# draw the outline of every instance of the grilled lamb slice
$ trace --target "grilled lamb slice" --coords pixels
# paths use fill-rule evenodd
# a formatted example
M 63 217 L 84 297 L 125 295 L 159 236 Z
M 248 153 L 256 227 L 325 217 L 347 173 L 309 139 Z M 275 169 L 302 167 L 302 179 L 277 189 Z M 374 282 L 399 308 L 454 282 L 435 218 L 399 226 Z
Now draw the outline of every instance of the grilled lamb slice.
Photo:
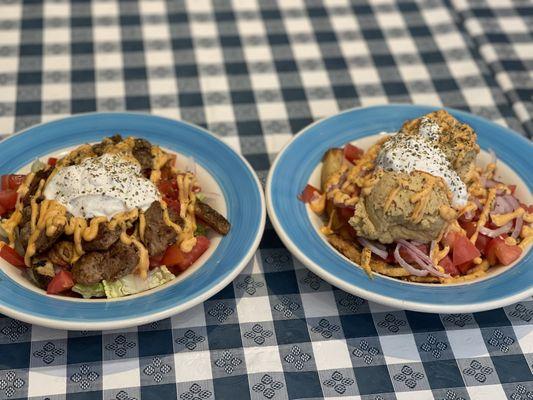
M 112 281 L 120 278 L 132 272 L 139 262 L 139 256 L 134 245 L 127 245 L 118 240 L 108 251 L 102 252 L 95 251 L 84 254 L 74 265 L 72 269 L 73 278 L 77 283 L 84 284 L 94 284 L 103 280 Z
M 154 201 L 145 213 L 145 219 L 146 223 L 143 241 L 148 251 L 150 256 L 161 256 L 169 246 L 176 242 L 177 236 L 173 228 L 165 224 L 163 216 L 163 209 L 158 201 Z
M 83 241 L 82 246 L 85 252 L 97 251 L 101 251 L 108 250 L 119 238 L 121 233 L 120 229 L 110 230 L 106 223 L 101 223 L 98 227 L 98 231 L 97 235 L 94 240 L 88 241 Z
M 231 225 L 223 216 L 207 204 L 197 200 L 195 204 L 195 215 L 204 222 L 215 231 L 220 234 L 225 235 L 230 231 Z
M 30 205 L 32 196 L 34 196 L 38 189 L 40 181 L 44 179 L 45 181 L 50 176 L 54 168 L 50 166 L 49 168 L 37 171 L 34 176 L 28 187 L 28 190 L 22 201 L 24 206 Z
M 139 161 L 142 170 L 152 169 L 153 157 L 151 151 L 152 146 L 148 141 L 144 139 L 139 138 L 135 139 L 134 146 L 132 152 L 133 156 Z

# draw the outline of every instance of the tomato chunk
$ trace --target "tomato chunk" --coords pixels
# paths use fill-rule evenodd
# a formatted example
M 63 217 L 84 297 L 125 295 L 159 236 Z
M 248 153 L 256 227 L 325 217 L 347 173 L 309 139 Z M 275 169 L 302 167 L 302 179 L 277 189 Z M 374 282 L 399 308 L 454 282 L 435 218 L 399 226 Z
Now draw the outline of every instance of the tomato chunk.
M 176 179 L 162 179 L 158 184 L 159 189 L 162 194 L 171 197 L 175 197 L 177 198 L 179 192 L 178 190 L 177 183 Z
M 481 254 L 475 245 L 471 243 L 469 239 L 465 236 L 456 234 L 452 247 L 453 256 L 452 259 L 454 265 L 457 266 L 461 265 L 473 260 L 475 258 L 480 256 Z
M 9 184 L 9 179 L 10 175 L 2 175 L 1 178 L 1 183 L 0 188 L 3 190 L 10 189 Z
M 342 219 L 343 221 L 347 221 L 354 216 L 354 208 L 346 207 L 337 207 L 337 214 L 341 220 Z
M 364 150 L 360 149 L 360 148 L 349 143 L 345 145 L 344 150 L 344 157 L 349 161 L 353 163 L 359 159 L 364 154 Z
M 168 208 L 173 210 L 179 214 L 180 212 L 180 202 L 177 200 L 173 198 L 170 198 L 166 196 L 164 196 L 164 200 L 167 205 Z
M 52 157 L 48 158 L 48 162 L 47 160 L 48 165 L 53 166 L 55 166 L 58 160 L 58 159 L 54 157 Z
M 465 262 L 465 263 L 457 265 L 456 267 L 460 272 L 460 273 L 464 275 L 465 274 L 472 268 L 473 268 L 475 264 L 471 261 L 470 261 Z
M 478 249 L 481 253 L 481 254 L 486 255 L 486 251 L 488 243 L 491 241 L 491 238 L 482 234 L 478 234 L 478 237 L 475 244 Z
M 25 175 L 13 174 L 9 174 L 7 175 L 2 175 L 1 180 L 1 189 L 4 190 L 10 189 L 15 190 L 17 190 L 19 186 L 23 183 L 26 177 Z
M 4 190 L 0 191 L 0 205 L 2 205 L 2 207 L 8 211 L 13 210 L 15 207 L 18 195 L 16 191 L 11 189 L 7 189 L 9 190 Z
M 463 222 L 460 224 L 463 229 L 465 229 L 466 233 L 466 236 L 469 238 L 473 235 L 476 230 L 477 226 L 477 223 L 473 221 L 465 221 L 467 222 Z
M 504 265 L 509 265 L 521 256 L 522 250 L 520 246 L 516 245 L 509 245 L 505 243 L 504 239 L 500 237 L 491 240 L 487 246 L 487 258 L 490 264 L 494 266 L 498 262 Z
M 16 267 L 26 267 L 23 257 L 19 255 L 16 251 L 6 244 L 4 244 L 0 249 L 0 257 L 12 265 Z
M 305 203 L 309 203 L 313 198 L 315 196 L 315 192 L 319 194 L 320 194 L 320 190 L 309 184 L 307 184 L 305 188 L 299 196 L 298 195 L 299 200 Z
M 455 276 L 460 274 L 460 273 L 459 269 L 455 266 L 454 265 L 450 257 L 448 255 L 442 259 L 439 263 L 439 267 L 440 265 L 443 269 L 444 267 L 445 272 L 452 276 Z
M 74 283 L 71 272 L 61 269 L 48 284 L 47 291 L 48 294 L 58 294 L 67 290 L 73 287 Z
M 450 231 L 444 236 L 442 242 L 445 246 L 449 246 L 451 249 L 453 246 L 453 244 L 455 240 L 458 233 L 454 231 Z
M 169 247 L 166 251 L 161 262 L 162 265 L 166 265 L 168 267 L 174 267 L 173 270 L 179 273 L 185 270 L 195 262 L 208 248 L 210 244 L 210 240 L 204 236 L 198 236 L 196 244 L 190 252 L 186 253 L 182 251 L 177 243 Z

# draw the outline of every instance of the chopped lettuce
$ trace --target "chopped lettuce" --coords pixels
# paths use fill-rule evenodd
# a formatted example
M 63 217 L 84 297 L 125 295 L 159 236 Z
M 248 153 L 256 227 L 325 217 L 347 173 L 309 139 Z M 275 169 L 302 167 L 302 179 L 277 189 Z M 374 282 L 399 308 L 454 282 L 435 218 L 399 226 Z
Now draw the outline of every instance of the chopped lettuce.
M 161 285 L 175 278 L 175 275 L 170 272 L 165 266 L 160 266 L 149 271 L 147 278 L 143 279 L 137 275 L 134 274 L 130 274 L 111 282 L 104 280 L 102 282 L 105 293 L 108 298 L 116 298 L 137 293 L 151 289 Z
M 43 162 L 38 159 L 37 159 L 32 163 L 31 168 L 31 172 L 35 173 L 45 168 L 47 166 Z
M 105 297 L 106 294 L 104 290 L 104 286 L 101 282 L 91 285 L 77 284 L 72 287 L 72 291 L 76 292 L 83 296 L 83 297 L 87 299 L 93 297 Z
M 196 192 L 196 199 L 200 200 L 198 201 L 204 202 L 206 200 L 207 196 L 202 192 L 198 192 L 197 194 Z

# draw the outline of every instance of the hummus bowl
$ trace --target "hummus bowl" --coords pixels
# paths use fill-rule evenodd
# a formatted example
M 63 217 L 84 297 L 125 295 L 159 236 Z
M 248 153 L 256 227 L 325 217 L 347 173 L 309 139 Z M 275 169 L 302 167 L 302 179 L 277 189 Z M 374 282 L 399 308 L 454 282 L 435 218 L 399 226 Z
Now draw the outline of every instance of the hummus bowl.
M 321 159 L 327 149 L 351 143 L 365 150 L 378 140 L 380 132 L 393 132 L 398 130 L 406 120 L 416 118 L 435 110 L 435 108 L 411 105 L 389 105 L 349 110 L 311 125 L 294 137 L 278 156 L 269 174 L 266 191 L 268 213 L 275 229 L 286 246 L 305 266 L 330 283 L 348 292 L 387 306 L 418 311 L 440 313 L 458 313 L 480 311 L 504 306 L 533 295 L 533 257 L 530 246 L 517 261 L 508 266 L 492 268 L 486 275 L 472 281 L 440 285 L 401 281 L 375 273 L 371 280 L 362 269 L 334 249 L 320 230 L 325 223 L 298 199 L 298 195 L 307 184 L 320 188 Z M 495 150 L 498 161 L 495 179 L 517 185 L 516 196 L 528 205 L 532 203 L 533 178 L 530 172 L 533 168 L 533 144 L 506 128 L 470 114 L 454 110 L 446 110 L 458 120 L 471 126 L 477 132 L 478 144 L 482 148 L 475 164 L 482 166 L 490 160 L 489 149 Z

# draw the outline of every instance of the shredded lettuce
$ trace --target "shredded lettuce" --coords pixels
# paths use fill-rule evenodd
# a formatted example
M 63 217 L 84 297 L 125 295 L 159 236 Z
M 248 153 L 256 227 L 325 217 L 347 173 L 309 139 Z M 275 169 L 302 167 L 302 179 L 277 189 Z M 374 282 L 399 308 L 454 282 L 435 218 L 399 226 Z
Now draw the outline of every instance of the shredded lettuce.
M 151 289 L 161 285 L 175 278 L 175 275 L 170 272 L 165 266 L 161 266 L 149 271 L 147 278 L 143 279 L 137 275 L 133 274 L 130 274 L 111 282 L 104 280 L 102 282 L 105 293 L 108 298 L 116 298 L 137 293 Z
M 72 291 L 76 292 L 83 296 L 83 297 L 87 299 L 93 297 L 105 297 L 106 294 L 104 290 L 104 286 L 101 282 L 91 285 L 77 284 L 72 287 Z
M 204 225 L 200 224 L 197 224 L 196 231 L 195 229 L 194 236 L 205 236 L 207 233 L 207 229 Z
M 197 194 L 196 192 L 196 197 L 199 201 L 203 202 L 205 201 L 207 196 L 202 192 L 198 192 Z

